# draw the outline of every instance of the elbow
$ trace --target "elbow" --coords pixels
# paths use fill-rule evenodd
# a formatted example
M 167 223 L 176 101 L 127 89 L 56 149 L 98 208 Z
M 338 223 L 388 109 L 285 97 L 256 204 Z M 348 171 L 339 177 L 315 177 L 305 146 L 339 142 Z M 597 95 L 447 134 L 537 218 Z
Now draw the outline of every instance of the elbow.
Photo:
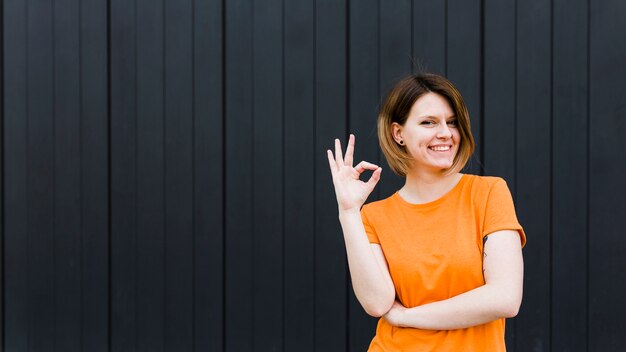
M 389 310 L 391 307 L 391 305 L 388 306 L 380 304 L 376 304 L 378 305 L 373 305 L 366 307 L 364 307 L 366 313 L 371 316 L 375 318 L 379 318 L 386 314 Z
M 523 294 L 521 289 L 514 289 L 510 287 L 499 285 L 488 285 L 491 287 L 490 300 L 492 303 L 493 314 L 500 318 L 513 318 L 517 316 L 519 312 L 522 300 Z
M 519 312 L 519 305 L 512 305 L 503 310 L 502 314 L 503 318 L 512 318 L 516 317 Z
M 379 318 L 385 315 L 392 307 L 395 300 L 395 290 L 392 295 L 386 295 L 386 297 L 377 299 L 371 302 L 365 303 L 361 303 L 366 313 L 372 317 Z
M 501 316 L 504 318 L 513 318 L 517 316 L 518 315 L 521 304 L 521 297 L 517 299 L 506 301 L 501 310 Z
M 376 309 L 376 307 L 371 308 L 373 307 L 366 308 L 364 307 L 365 312 L 370 316 L 376 318 L 380 318 L 384 313 L 381 314 L 382 310 Z

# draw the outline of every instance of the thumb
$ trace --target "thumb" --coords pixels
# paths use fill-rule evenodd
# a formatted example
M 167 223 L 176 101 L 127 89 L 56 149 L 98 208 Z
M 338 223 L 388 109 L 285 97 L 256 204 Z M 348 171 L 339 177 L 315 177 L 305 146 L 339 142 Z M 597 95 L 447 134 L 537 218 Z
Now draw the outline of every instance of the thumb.
M 367 185 L 372 189 L 374 188 L 380 179 L 381 171 L 382 173 L 382 168 L 380 167 L 378 167 L 372 174 L 370 178 L 367 182 Z

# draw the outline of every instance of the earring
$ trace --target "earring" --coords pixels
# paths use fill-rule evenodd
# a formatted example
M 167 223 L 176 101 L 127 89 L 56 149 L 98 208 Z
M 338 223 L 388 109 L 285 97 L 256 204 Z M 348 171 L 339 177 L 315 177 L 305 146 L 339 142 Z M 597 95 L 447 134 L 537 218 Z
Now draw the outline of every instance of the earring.
M 404 141 L 402 140 L 400 140 L 399 143 L 400 145 L 404 145 Z

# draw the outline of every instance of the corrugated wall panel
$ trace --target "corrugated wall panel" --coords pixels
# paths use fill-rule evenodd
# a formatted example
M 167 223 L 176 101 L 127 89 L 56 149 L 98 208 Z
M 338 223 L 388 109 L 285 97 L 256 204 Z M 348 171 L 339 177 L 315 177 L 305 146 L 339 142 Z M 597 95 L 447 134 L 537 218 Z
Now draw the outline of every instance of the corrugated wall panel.
M 504 176 L 515 198 L 519 218 L 527 232 L 525 294 L 520 314 L 507 322 L 506 338 L 509 351 L 615 350 L 624 344 L 621 299 L 625 244 L 619 219 L 626 217 L 622 180 L 626 163 L 620 133 L 624 129 L 625 31 L 622 21 L 626 8 L 617 0 L 599 2 L 550 0 L 516 1 L 328 1 L 170 0 L 2 1 L 2 150 L 2 325 L 4 350 L 109 350 L 168 351 L 172 350 L 289 351 L 365 350 L 374 334 L 376 319 L 366 316 L 353 295 L 325 152 L 337 137 L 345 144 L 349 132 L 356 135 L 355 161 L 368 160 L 386 168 L 370 201 L 386 197 L 403 184 L 401 179 L 392 174 L 378 148 L 375 123 L 378 108 L 392 83 L 406 73 L 423 69 L 445 74 L 461 89 L 469 108 L 477 150 L 467 172 Z
M 587 294 L 588 277 L 587 270 L 589 259 L 587 254 L 588 224 L 588 174 L 589 162 L 588 147 L 589 143 L 588 132 L 589 128 L 588 113 L 589 76 L 588 63 L 588 1 L 555 1 L 553 19 L 553 85 L 552 96 L 553 104 L 552 165 L 552 230 L 553 240 L 552 244 L 551 315 L 553 320 L 551 336 L 552 340 L 552 351 L 586 351 L 588 341 L 587 318 L 588 313 Z
M 626 56 L 626 23 L 622 20 L 626 11 L 626 2 L 615 0 L 589 3 L 589 86 L 588 183 L 589 200 L 588 219 L 588 322 L 588 350 L 595 351 L 623 349 L 625 339 L 622 333 L 626 327 L 626 305 L 623 304 L 622 293 L 626 291 L 626 275 L 624 258 L 626 258 L 626 244 L 622 220 L 626 218 L 626 206 L 623 200 L 626 193 L 624 178 L 626 171 L 626 150 L 622 131 L 626 130 L 626 90 L 624 86 L 626 79 L 626 68 L 624 64 Z
M 283 168 L 284 182 L 284 265 L 283 269 L 284 295 L 283 312 L 284 316 L 283 337 L 285 351 L 298 350 L 306 352 L 315 350 L 315 220 L 315 165 L 313 161 L 317 156 L 315 152 L 315 103 L 316 99 L 315 80 L 315 27 L 314 0 L 293 2 L 289 1 L 284 2 L 284 52 L 283 56 L 284 112 L 284 164 Z

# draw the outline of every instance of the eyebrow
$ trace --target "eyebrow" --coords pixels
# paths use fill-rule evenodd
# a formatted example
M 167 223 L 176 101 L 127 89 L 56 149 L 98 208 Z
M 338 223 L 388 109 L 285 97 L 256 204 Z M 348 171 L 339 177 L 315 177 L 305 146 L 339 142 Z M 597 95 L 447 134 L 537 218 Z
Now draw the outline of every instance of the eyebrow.
M 428 115 L 424 116 L 421 116 L 417 118 L 423 119 L 427 119 L 430 118 L 434 119 L 438 119 L 438 117 L 437 116 Z M 447 119 L 458 118 L 455 116 L 457 115 L 452 115 L 446 118 Z

